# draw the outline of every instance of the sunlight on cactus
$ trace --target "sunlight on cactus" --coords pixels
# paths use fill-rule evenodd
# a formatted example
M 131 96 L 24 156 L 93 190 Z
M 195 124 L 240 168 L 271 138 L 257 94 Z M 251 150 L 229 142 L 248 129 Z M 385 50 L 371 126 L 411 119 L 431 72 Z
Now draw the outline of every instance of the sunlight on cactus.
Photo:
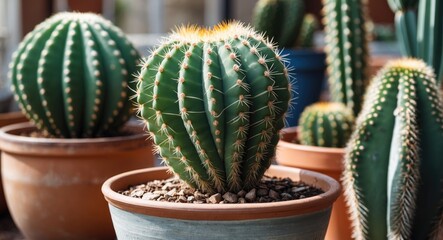
M 279 131 L 284 125 L 284 120 L 290 99 L 290 94 L 287 70 L 273 44 L 252 29 L 237 22 L 225 23 L 210 29 L 204 29 L 192 26 L 179 28 L 166 39 L 143 63 L 142 70 L 138 77 L 137 100 L 139 104 L 139 110 L 157 147 L 157 151 L 174 172 L 190 185 L 209 192 L 237 191 L 243 188 L 247 189 L 255 186 L 271 163 L 279 137 Z
M 137 71 L 136 67 L 139 55 L 126 38 L 121 30 L 114 26 L 108 21 L 97 15 L 89 13 L 59 13 L 41 23 L 30 33 L 26 36 L 15 53 L 11 62 L 9 76 L 16 99 L 27 118 L 34 122 L 38 129 L 42 130 L 53 136 L 69 138 L 102 136 L 116 130 L 129 119 L 133 103 L 128 100 L 131 93 L 130 88 L 135 88 L 135 84 L 131 80 L 132 75 Z

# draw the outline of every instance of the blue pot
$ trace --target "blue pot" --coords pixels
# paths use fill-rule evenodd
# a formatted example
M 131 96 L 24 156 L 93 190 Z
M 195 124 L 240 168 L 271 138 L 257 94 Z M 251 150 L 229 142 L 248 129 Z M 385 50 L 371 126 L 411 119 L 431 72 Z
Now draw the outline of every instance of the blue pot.
M 293 89 L 293 96 L 291 108 L 286 119 L 286 123 L 288 127 L 297 126 L 298 124 L 298 120 L 305 107 L 319 100 L 324 82 L 326 65 L 326 55 L 323 51 L 305 50 L 299 50 L 283 49 L 282 54 L 289 62 L 290 75 L 292 76 L 290 81 Z

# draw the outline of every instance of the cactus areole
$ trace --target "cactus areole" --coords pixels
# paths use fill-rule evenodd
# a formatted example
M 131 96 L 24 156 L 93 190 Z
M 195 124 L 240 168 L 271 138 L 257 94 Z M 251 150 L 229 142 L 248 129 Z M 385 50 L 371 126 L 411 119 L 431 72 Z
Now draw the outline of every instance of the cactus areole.
M 139 110 L 156 145 L 158 152 L 171 170 L 191 186 L 209 192 L 236 191 L 253 187 L 259 182 L 265 171 L 270 165 L 275 153 L 275 147 L 279 139 L 279 131 L 284 125 L 284 119 L 290 100 L 290 91 L 287 70 L 273 44 L 252 29 L 237 22 L 225 23 L 210 29 L 202 29 L 195 27 L 183 27 L 178 29 L 156 49 L 152 53 L 145 61 L 138 79 L 137 96 Z
M 90 13 L 61 13 L 55 15 L 37 26 L 33 31 L 26 36 L 15 53 L 11 62 L 9 75 L 15 95 L 20 107 L 27 117 L 41 130 L 55 137 L 75 138 L 104 136 L 118 129 L 129 119 L 133 103 L 128 100 L 135 85 L 131 79 L 136 70 L 137 63 L 139 56 L 122 32 L 110 22 L 97 15 Z
M 368 89 L 362 111 L 359 116 L 345 156 L 345 169 L 343 179 L 346 199 L 350 207 L 354 228 L 354 239 L 442 239 L 443 223 L 443 147 L 443 104 L 432 69 L 421 60 L 411 59 L 402 59 L 387 64 L 373 80 Z

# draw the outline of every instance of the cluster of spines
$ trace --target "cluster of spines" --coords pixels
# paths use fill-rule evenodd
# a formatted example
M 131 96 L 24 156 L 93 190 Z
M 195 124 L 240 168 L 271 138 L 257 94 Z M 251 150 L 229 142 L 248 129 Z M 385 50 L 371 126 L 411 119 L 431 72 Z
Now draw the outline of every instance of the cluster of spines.
M 290 99 L 289 84 L 284 65 L 272 44 L 249 28 L 234 22 L 217 26 L 212 31 L 190 27 L 178 29 L 169 39 L 158 47 L 144 63 L 139 78 L 137 90 L 139 110 L 147 125 L 159 152 L 174 172 L 191 185 L 209 192 L 234 191 L 255 186 L 269 166 L 274 153 L 278 132 L 283 126 L 282 122 Z
M 354 230 L 353 235 L 355 239 L 436 239 L 438 232 L 439 224 L 442 220 L 442 204 L 443 164 L 441 160 L 443 139 L 443 103 L 439 95 L 433 72 L 424 62 L 413 59 L 405 59 L 388 64 L 375 78 L 368 89 L 363 108 L 357 120 L 356 128 L 349 143 L 345 159 L 345 169 L 343 180 L 347 202 L 350 207 Z
M 278 43 L 280 47 L 293 47 L 296 43 L 302 27 L 302 22 L 304 21 L 305 7 L 303 0 L 259 0 L 255 7 L 252 21 L 256 30 L 264 33 L 271 39 L 272 39 Z
M 342 102 L 357 115 L 360 111 L 365 88 L 367 75 L 366 71 L 368 54 L 367 45 L 368 37 L 365 24 L 366 24 L 365 0 L 323 0 L 323 22 L 325 25 L 325 39 L 326 45 L 325 50 L 327 54 L 327 69 L 329 77 L 329 84 L 332 100 L 336 102 Z
M 70 138 L 77 137 L 91 137 L 104 135 L 118 128 L 130 118 L 132 103 L 128 100 L 131 88 L 130 74 L 136 73 L 136 66 L 139 56 L 122 32 L 108 21 L 94 14 L 70 13 L 60 13 L 41 23 L 29 34 L 25 38 L 14 55 L 10 65 L 10 71 L 9 76 L 12 82 L 12 89 L 23 112 L 40 129 L 53 136 Z
M 305 108 L 299 120 L 299 133 L 300 135 L 299 139 L 301 144 L 325 147 L 333 147 L 340 148 L 345 146 L 352 132 L 352 127 L 354 123 L 354 117 L 352 112 L 342 103 L 337 103 L 319 102 L 321 103 L 316 103 Z

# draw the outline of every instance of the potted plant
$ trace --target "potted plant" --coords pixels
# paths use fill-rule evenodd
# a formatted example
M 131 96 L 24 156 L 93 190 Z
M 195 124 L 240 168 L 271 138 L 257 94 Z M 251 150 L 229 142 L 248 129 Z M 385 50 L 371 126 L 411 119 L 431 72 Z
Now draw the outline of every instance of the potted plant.
M 316 18 L 313 14 L 305 14 L 305 4 L 303 0 L 259 0 L 255 6 L 252 19 L 252 23 L 257 31 L 262 32 L 277 43 L 281 49 L 281 55 L 285 56 L 289 64 L 289 69 L 291 76 L 290 81 L 294 91 L 293 98 L 294 103 L 287 117 L 287 122 L 288 126 L 296 126 L 301 113 L 306 106 L 319 100 L 324 82 L 326 65 L 325 60 L 325 54 L 323 50 L 313 49 L 314 33 L 318 27 L 318 22 Z M 297 94 L 301 92 L 304 94 Z
M 10 65 L 10 75 L 12 84 L 19 106 L 34 125 L 29 123 L 10 125 L 0 130 L 0 146 L 2 150 L 2 177 L 6 200 L 13 220 L 27 239 L 70 239 L 113 238 L 114 234 L 106 203 L 101 197 L 100 186 L 109 177 L 122 172 L 143 167 L 153 166 L 153 155 L 140 125 L 130 124 L 123 126 L 132 114 L 132 102 L 128 100 L 135 86 L 130 76 L 138 70 L 136 66 L 139 56 L 122 32 L 108 21 L 97 15 L 89 13 L 61 13 L 55 15 L 37 26 L 21 43 Z
M 374 79 L 368 88 L 363 108 L 357 120 L 356 127 L 346 150 L 343 182 L 347 202 L 350 207 L 353 224 L 353 235 L 355 239 L 442 239 L 443 205 L 443 162 L 440 158 L 443 154 L 443 105 L 433 70 L 421 60 L 409 58 L 390 62 Z
M 344 148 L 352 131 L 354 120 L 353 112 L 342 103 L 320 102 L 307 106 L 300 117 L 298 127 L 293 127 L 282 129 L 282 137 L 277 146 L 276 160 L 279 165 L 294 167 L 319 172 L 327 175 L 339 181 L 344 169 L 342 162 L 345 150 Z M 333 205 L 330 222 L 326 236 L 326 239 L 350 239 L 351 235 L 351 225 L 348 219 L 347 208 L 342 194 Z
M 325 233 L 332 203 L 339 194 L 339 185 L 333 179 L 323 175 L 303 170 L 274 166 L 267 172 L 270 176 L 287 177 L 321 188 L 325 192 L 317 196 L 300 200 L 266 203 L 254 203 L 253 195 L 261 196 L 257 188 L 264 184 L 261 179 L 271 164 L 290 98 L 287 70 L 273 44 L 253 30 L 237 22 L 217 25 L 213 30 L 190 27 L 180 28 L 161 44 L 145 62 L 140 75 L 137 90 L 139 109 L 158 151 L 169 168 L 169 175 L 165 168 L 134 171 L 115 176 L 104 183 L 102 190 L 109 205 L 118 238 L 125 239 L 143 238 L 222 239 L 240 238 L 261 239 L 281 238 L 322 239 Z M 161 180 L 171 177 L 173 172 L 194 191 L 207 194 L 216 204 L 190 204 L 186 197 L 169 202 L 133 198 L 119 193 L 129 186 L 156 179 Z M 156 192 L 140 192 L 139 197 L 154 199 Z M 277 191 L 263 190 L 277 199 L 283 195 Z M 245 204 L 227 204 L 241 201 Z M 284 183 L 281 188 L 290 186 Z

